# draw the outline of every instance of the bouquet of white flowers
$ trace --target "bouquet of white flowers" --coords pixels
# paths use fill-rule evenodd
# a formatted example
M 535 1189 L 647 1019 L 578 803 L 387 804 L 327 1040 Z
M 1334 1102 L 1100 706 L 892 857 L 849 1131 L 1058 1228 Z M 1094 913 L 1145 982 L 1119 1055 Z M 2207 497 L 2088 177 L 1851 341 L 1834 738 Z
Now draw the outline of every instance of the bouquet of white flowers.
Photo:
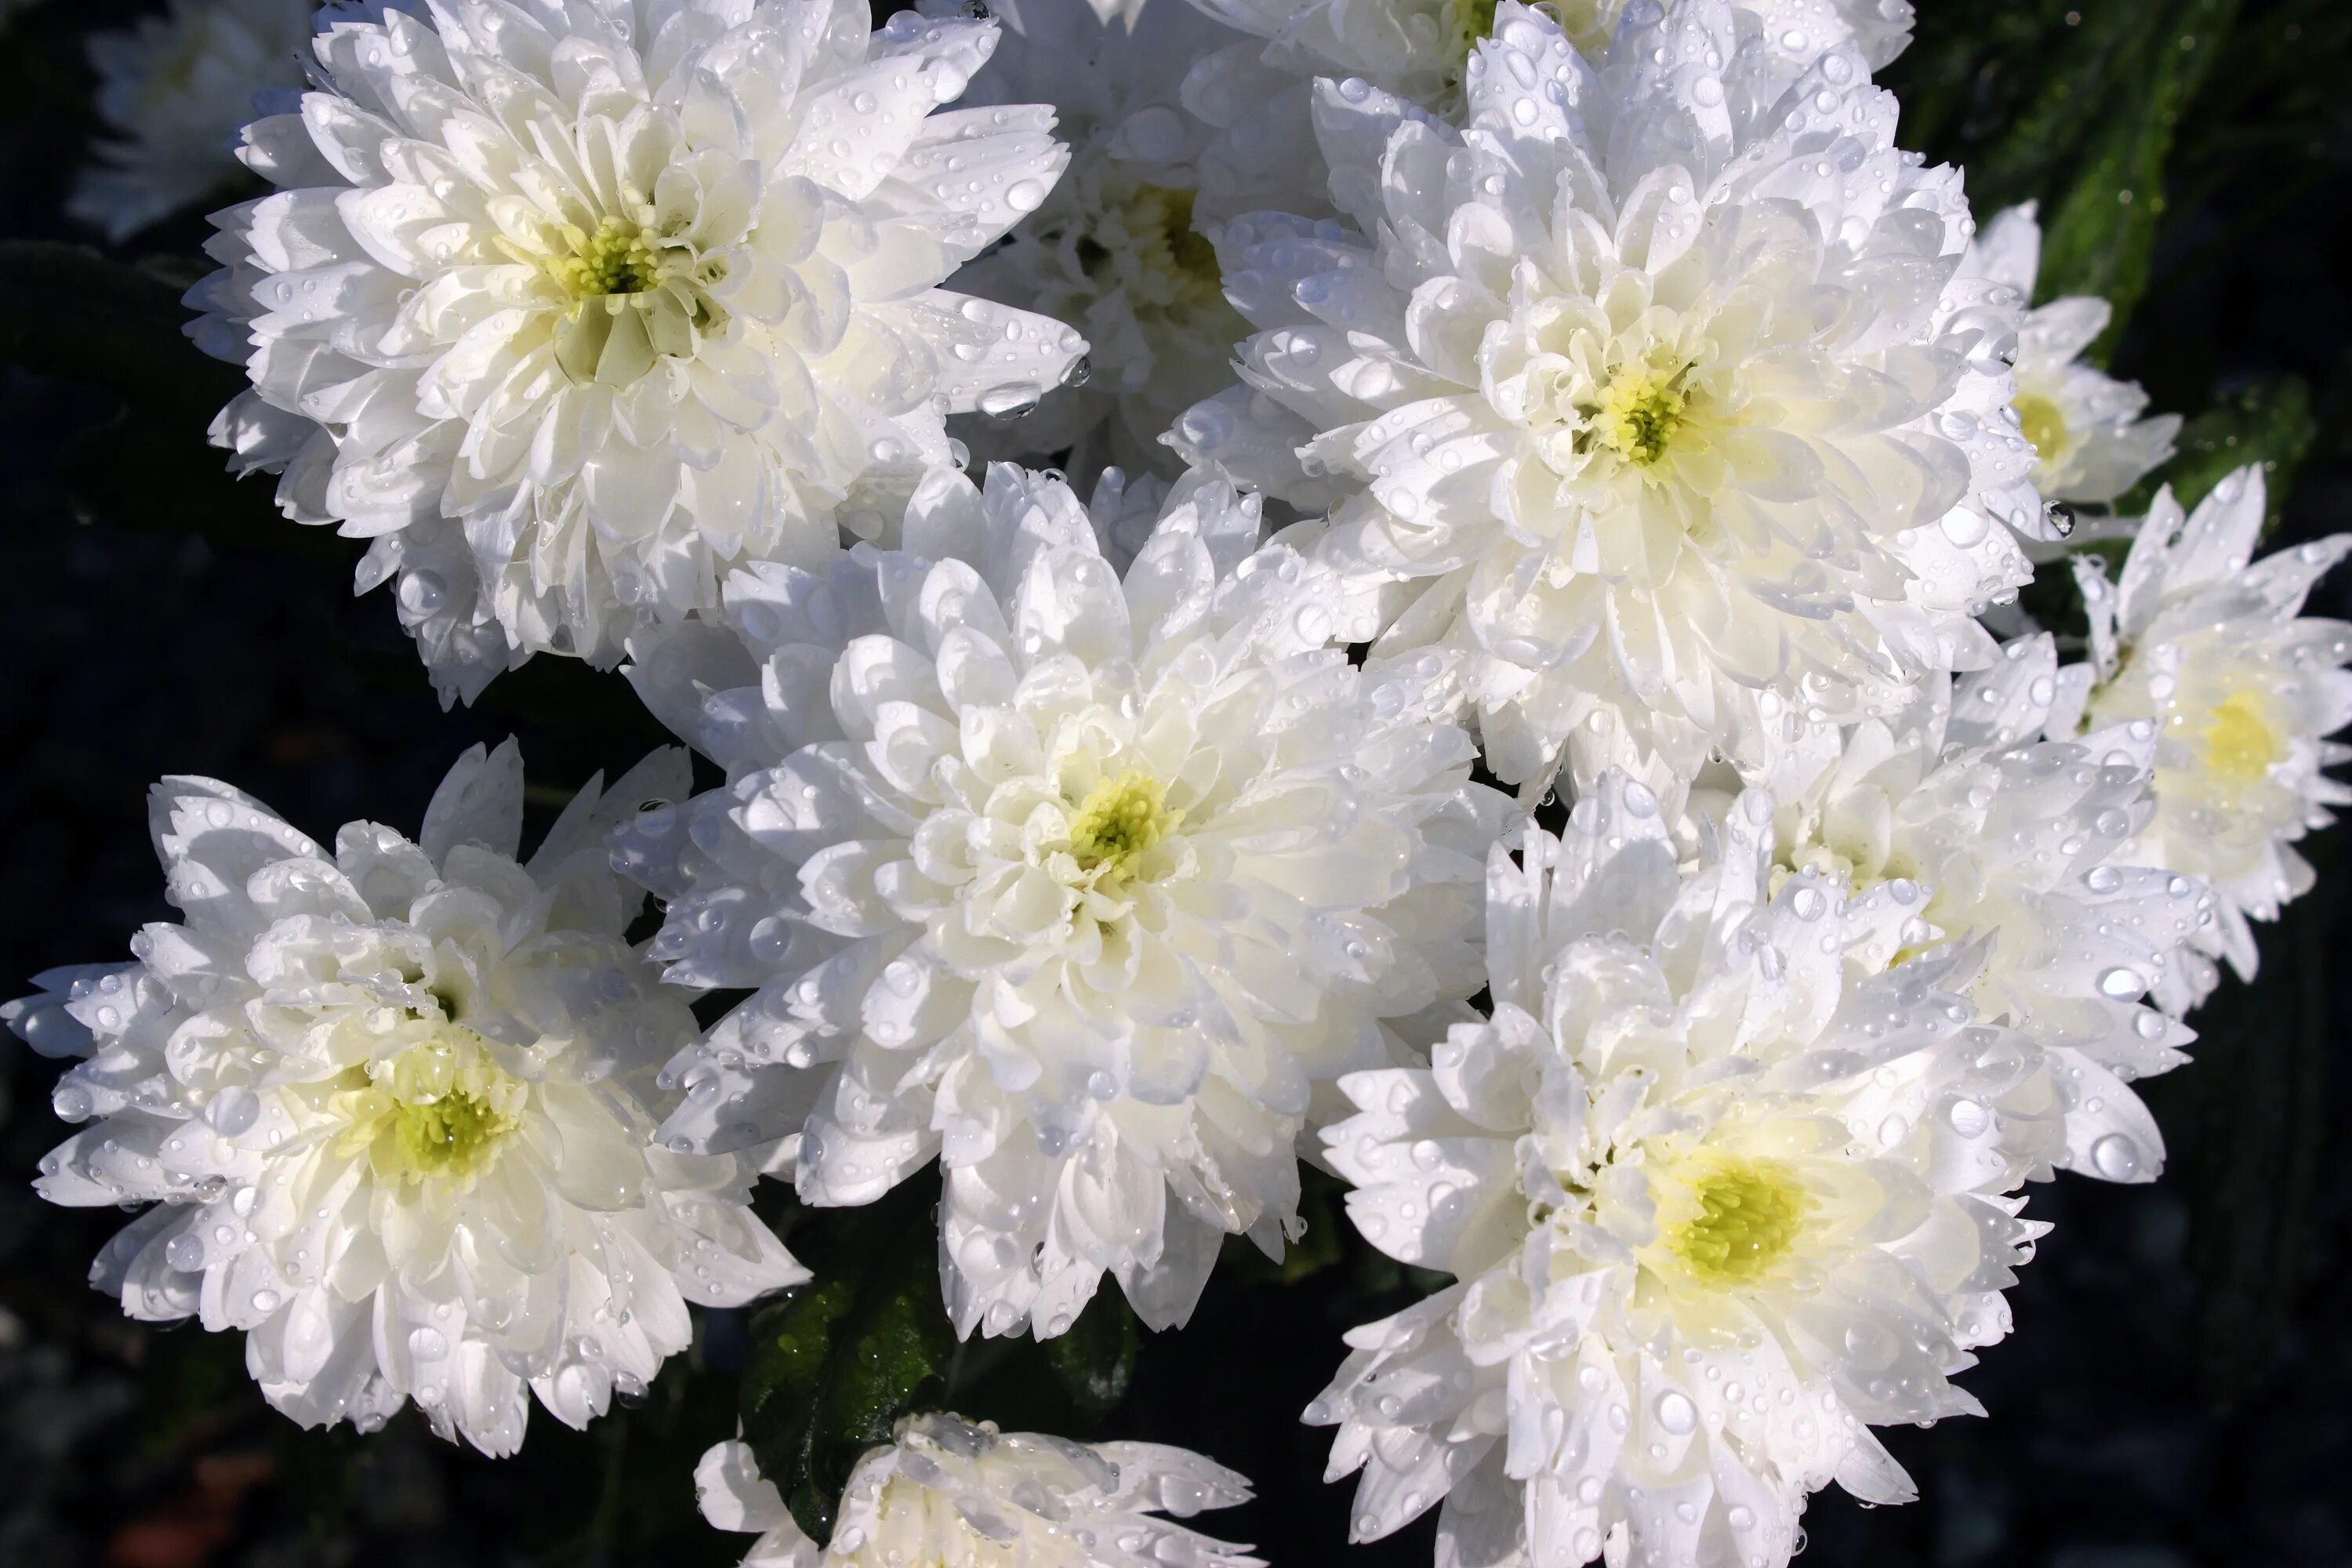
M 231 384 L 207 434 L 286 520 L 366 542 L 356 586 L 384 587 L 438 697 L 531 724 L 551 660 L 600 693 L 579 732 L 606 755 L 656 723 L 680 742 L 572 793 L 529 786 L 516 742 L 465 750 L 414 828 L 290 822 L 228 783 L 174 774 L 152 787 L 148 825 L 174 918 L 139 926 L 127 957 L 47 970 L 0 1017 L 59 1073 L 43 1199 L 133 1211 L 89 1272 L 130 1320 L 236 1333 L 259 1396 L 305 1428 L 411 1420 L 500 1458 L 679 1377 L 719 1385 L 724 1420 L 691 1476 L 709 1526 L 756 1536 L 746 1564 L 878 1568 L 1251 1568 L 1259 1560 L 1180 1521 L 1248 1501 L 1253 1415 L 1168 1426 L 1132 1400 L 1223 1277 L 1323 1295 L 1297 1361 L 1358 1543 L 1433 1519 L 1436 1568 L 1784 1568 L 1823 1487 L 1879 1505 L 1916 1495 L 1877 1429 L 1983 1412 L 1963 1374 L 2013 1328 L 2005 1296 L 2043 1235 L 2039 1184 L 2155 1182 L 2167 1145 L 2138 1082 L 2189 1063 L 2197 1010 L 2317 875 L 2295 846 L 2346 800 L 2352 626 L 2305 612 L 2352 532 L 2265 552 L 2279 451 L 2192 441 L 2098 353 L 2143 289 L 2155 215 L 2091 148 L 1974 209 L 1960 169 L 1906 150 L 1887 76 L 1915 31 L 1911 0 L 941 0 L 876 16 L 863 0 L 181 0 L 89 47 L 108 131 L 69 209 L 119 242 L 222 190 L 184 331 Z

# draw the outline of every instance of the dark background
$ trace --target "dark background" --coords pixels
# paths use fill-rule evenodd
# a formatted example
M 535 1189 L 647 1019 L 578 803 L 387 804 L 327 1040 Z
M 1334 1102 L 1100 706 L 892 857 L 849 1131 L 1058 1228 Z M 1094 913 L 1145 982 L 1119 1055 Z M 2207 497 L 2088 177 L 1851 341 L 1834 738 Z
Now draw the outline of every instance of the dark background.
M 661 740 L 615 679 L 542 658 L 461 712 L 440 712 L 383 596 L 351 597 L 357 545 L 278 521 L 263 484 L 231 485 L 200 437 L 206 413 L 236 384 L 172 335 L 204 224 L 194 216 L 143 236 L 109 265 L 11 247 L 0 266 L 0 996 L 47 965 L 117 957 L 138 922 L 167 915 L 143 829 L 142 792 L 165 771 L 227 777 L 315 833 L 358 816 L 413 826 L 442 770 L 465 744 L 520 733 L 541 807 Z M 2340 889 L 2332 878 L 2267 936 L 2263 985 L 2231 989 L 2201 1015 L 2198 1065 L 2146 1087 L 2173 1148 L 2159 1185 L 2121 1190 L 2068 1179 L 2036 1190 L 2030 1212 L 2057 1226 L 2012 1297 L 2018 1331 L 1965 1380 L 1993 1415 L 1888 1436 L 1926 1494 L 1914 1507 L 1869 1512 L 1831 1491 L 1811 1508 L 1807 1563 L 2087 1568 L 2352 1563 L 2352 1278 L 2342 1043 L 2352 1005 Z M 1968 164 L 1979 213 L 2038 195 L 2052 236 L 2043 294 L 2091 289 L 2118 300 L 2112 364 L 2195 422 L 2170 474 L 2192 496 L 2237 461 L 2271 464 L 2284 543 L 2343 528 L 2352 499 L 2343 212 L 2352 205 L 2352 23 L 2336 0 L 1922 0 L 1921 40 L 1886 76 L 1906 99 L 1905 144 Z M 61 1131 L 46 1108 L 57 1066 L 0 1044 L 0 1562 L 31 1565 L 730 1563 L 750 1542 L 703 1529 L 692 1509 L 692 1459 L 730 1430 L 745 1325 L 719 1313 L 642 1402 L 575 1436 L 538 1412 L 521 1458 L 496 1463 L 436 1440 L 409 1416 L 375 1436 L 298 1432 L 251 1390 L 235 1336 L 131 1325 L 80 1281 L 121 1214 L 47 1209 L 26 1183 Z M 1106 1430 L 1196 1446 L 1252 1476 L 1265 1500 L 1201 1522 L 1286 1563 L 1426 1563 L 1427 1523 L 1379 1548 L 1343 1549 L 1347 1489 L 1318 1483 L 1328 1437 L 1295 1419 L 1339 1360 L 1338 1331 L 1409 1300 L 1410 1287 L 1325 1222 L 1309 1242 L 1321 1268 L 1287 1289 L 1259 1268 L 1222 1268 L 1191 1329 L 1146 1342 L 1133 1387 Z M 0 32 L 0 240 L 92 241 L 57 215 L 92 127 L 79 36 L 148 10 L 136 0 L 47 0 Z M 2032 603 L 2062 626 L 2071 607 L 2046 591 Z M 2337 858 L 2331 834 L 2306 845 L 2325 868 Z

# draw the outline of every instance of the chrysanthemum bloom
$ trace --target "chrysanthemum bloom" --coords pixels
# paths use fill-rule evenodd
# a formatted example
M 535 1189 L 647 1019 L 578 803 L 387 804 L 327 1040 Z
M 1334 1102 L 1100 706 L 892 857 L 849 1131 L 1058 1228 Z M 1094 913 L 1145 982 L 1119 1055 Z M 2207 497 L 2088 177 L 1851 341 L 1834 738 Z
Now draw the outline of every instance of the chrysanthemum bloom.
M 743 1442 L 720 1443 L 705 1454 L 695 1473 L 702 1514 L 715 1528 L 760 1535 L 743 1568 L 1134 1568 L 1140 1564 L 1181 1564 L 1188 1568 L 1259 1568 L 1245 1550 L 1168 1521 L 1249 1500 L 1245 1479 L 1187 1449 L 1129 1441 L 1087 1446 L 1044 1435 L 1011 1434 L 942 1413 L 902 1419 L 890 1444 L 866 1452 L 849 1477 L 829 1544 L 819 1546 L 800 1529 Z
M 1314 145 L 1311 83 L 1318 78 L 1356 79 L 1458 124 L 1463 108 L 1466 64 L 1477 44 L 1496 30 L 1496 0 L 1191 0 L 1201 9 L 1253 37 L 1202 60 L 1183 85 L 1186 106 L 1220 132 L 1203 154 L 1201 177 L 1202 216 L 1219 220 L 1262 208 L 1318 215 L 1328 211 L 1327 170 Z M 1872 70 L 1893 59 L 1910 40 L 1909 0 L 1740 0 L 1738 24 L 1788 79 L 1835 44 L 1853 43 Z M 1653 19 L 1624 0 L 1559 0 L 1549 7 L 1575 46 L 1597 60 L 1604 57 L 1625 13 L 1633 11 L 1637 27 Z
M 2065 297 L 2028 311 L 2020 331 L 2015 363 L 2017 408 L 2023 434 L 2035 448 L 2037 461 L 2029 478 L 2033 491 L 2051 500 L 2101 505 L 2113 501 L 2170 457 L 2182 421 L 2177 414 L 2141 418 L 2149 398 L 2137 384 L 2116 381 L 2079 359 L 2105 329 L 2113 313 L 2107 300 L 2095 297 Z M 1973 245 L 1964 270 L 2010 287 L 2030 303 L 2037 285 L 2042 239 L 2033 202 L 2002 212 L 1988 223 Z M 2027 507 L 2031 495 L 2014 498 L 2003 513 Z
M 1213 247 L 1194 224 L 1195 162 L 1210 129 L 1182 110 L 1177 93 L 1189 64 L 1234 36 L 1181 0 L 1168 0 L 1099 16 L 1090 0 L 1033 0 L 1004 15 L 1005 38 L 968 94 L 971 101 L 1049 102 L 1073 151 L 1071 167 L 1039 210 L 1023 220 L 1007 240 L 950 279 L 953 287 L 1055 317 L 1077 328 L 1089 342 L 1087 380 L 1050 391 L 1034 411 L 1009 420 L 989 409 L 954 426 L 979 457 L 1037 458 L 1067 452 L 1062 467 L 1085 475 L 1113 462 L 1136 472 L 1181 469 L 1160 437 L 1181 411 L 1230 383 L 1232 348 L 1249 330 L 1223 296 Z
M 2217 921 L 2198 933 L 2197 949 L 2252 978 L 2259 956 L 2249 920 L 2269 920 L 2312 886 L 2315 873 L 2292 843 L 2334 819 L 2326 807 L 2352 802 L 2352 793 L 2322 770 L 2352 758 L 2352 749 L 2327 739 L 2352 721 L 2352 624 L 2298 615 L 2313 584 L 2352 550 L 2352 534 L 2340 534 L 2252 562 L 2265 510 L 2265 489 L 2258 465 L 2229 474 L 2187 518 L 2168 488 L 2160 491 L 2128 554 L 2119 583 L 2110 584 L 2095 558 L 2078 558 L 2076 571 L 2090 621 L 2092 660 L 2063 671 L 2053 736 L 2144 720 L 2158 727 L 2152 818 L 2117 854 L 2119 863 L 2158 867 L 2203 879 L 2218 897 Z M 2213 985 L 2215 970 L 2183 952 L 2165 1000 L 2183 1012 Z
M 2009 405 L 2015 310 L 1989 301 L 1998 286 L 1957 276 L 1971 226 L 1957 174 L 1894 150 L 1895 107 L 1850 43 L 1830 49 L 1783 95 L 1777 61 L 1723 0 L 1681 0 L 1664 21 L 1626 20 L 1605 69 L 1588 65 L 1550 20 L 1505 1 L 1496 39 L 1481 44 L 1468 71 L 1469 130 L 1455 133 L 1360 81 L 1322 84 L 1316 127 L 1355 233 L 1265 213 L 1228 225 L 1220 240 L 1229 293 L 1259 330 L 1241 349 L 1244 385 L 1187 413 L 1171 437 L 1181 452 L 1332 519 L 1316 553 L 1354 580 L 1389 585 L 1383 656 L 1423 646 L 1458 649 L 1491 765 L 1509 783 L 1542 779 L 1574 735 L 1580 780 L 1613 763 L 1688 776 L 1716 750 L 1755 768 L 1791 719 L 1836 723 L 1899 708 L 1925 673 L 1988 663 L 1995 645 L 1971 616 L 2031 574 L 2017 543 L 1980 509 L 1985 493 L 2022 476 L 2033 458 Z
M 1354 1352 L 1307 1419 L 1340 1426 L 1328 1476 L 1361 1468 L 1353 1537 L 1382 1537 L 1442 1500 L 1438 1562 L 1566 1568 L 1598 1558 L 1659 1568 L 1788 1563 L 1806 1495 L 1834 1479 L 1869 1503 L 1906 1501 L 1912 1485 L 1867 1427 L 1977 1411 L 1948 1379 L 2009 1328 L 2001 1292 L 2038 1232 L 2013 1199 L 2050 1092 L 2036 1052 L 2009 1031 L 1978 1023 L 1964 998 L 1970 956 L 1957 947 L 1862 980 L 1844 975 L 1842 894 L 1833 879 L 1800 873 L 1768 899 L 1771 804 L 1751 794 L 1732 810 L 1720 858 L 1685 881 L 1648 791 L 1612 773 L 1579 804 L 1561 841 L 1530 831 L 1518 865 L 1498 846 L 1490 874 L 1487 931 L 1494 1019 L 1453 1029 L 1426 1068 L 1366 1072 L 1341 1081 L 1361 1112 L 1324 1134 L 1359 1230 L 1396 1258 L 1454 1274 L 1458 1282 L 1395 1316 L 1349 1333 Z
M 2041 740 L 2056 691 L 2056 653 L 2046 636 L 2011 643 L 1997 667 L 1958 684 L 1935 677 L 1901 716 L 1810 736 L 1785 756 L 1769 781 L 1776 799 L 1778 874 L 1802 868 L 1835 877 L 1879 919 L 1849 921 L 1850 957 L 1870 973 L 1948 940 L 1980 942 L 1984 959 L 1968 994 L 1984 1017 L 2004 1020 L 2048 1053 L 2066 1125 L 2061 1165 L 2111 1181 L 2152 1181 L 2164 1148 L 2157 1124 L 2127 1083 L 2177 1066 L 2194 1034 L 2142 1000 L 2175 989 L 2173 952 L 2215 921 L 2215 897 L 2200 883 L 2178 872 L 2116 862 L 2157 808 L 2147 794 L 2158 737 L 2154 722 L 2133 719 L 2064 742 Z
M 98 164 L 81 174 L 67 204 L 70 216 L 100 228 L 117 242 L 222 190 L 241 174 L 231 150 L 240 127 L 254 117 L 256 94 L 302 86 L 300 50 L 311 35 L 316 0 L 173 0 L 168 15 L 145 17 L 131 30 L 96 34 L 88 41 L 91 64 L 98 76 L 97 110 L 114 135 L 96 144 Z
M 1110 1271 L 1148 1323 L 1184 1321 L 1227 1233 L 1245 1232 L 1273 1255 L 1297 1234 L 1296 1145 L 1315 1082 L 1389 1060 L 1478 988 L 1476 886 L 1504 803 L 1469 780 L 1469 737 L 1427 710 L 1407 671 L 1376 681 L 1348 664 L 1326 579 L 1278 545 L 1255 554 L 1258 509 L 1213 479 L 1186 483 L 1122 582 L 1066 484 L 1000 465 L 982 492 L 954 472 L 929 482 L 908 512 L 902 552 L 859 548 L 823 575 L 764 565 L 730 580 L 725 626 L 646 634 L 630 672 L 652 710 L 728 771 L 729 786 L 639 824 L 616 853 L 670 901 L 653 950 L 685 984 L 758 989 L 676 1065 L 689 1098 L 664 1131 L 680 1146 L 726 1152 L 798 1133 L 794 1178 L 805 1202 L 862 1205 L 938 1155 L 943 1159 L 942 1282 L 961 1331 L 1063 1332 Z
M 680 1155 L 650 1142 L 667 1104 L 653 1084 L 662 1061 L 695 1033 L 693 1016 L 622 936 L 642 897 L 613 878 L 602 840 L 623 813 L 688 786 L 683 753 L 656 753 L 604 796 L 592 780 L 526 865 L 515 860 L 523 805 L 520 758 L 512 744 L 466 753 L 436 795 L 415 843 L 373 823 L 351 823 L 323 847 L 227 784 L 169 778 L 152 795 L 152 832 L 183 924 L 150 924 L 131 942 L 138 961 L 43 974 L 44 994 L 8 1006 L 9 1025 L 44 1054 L 83 1057 L 54 1091 L 60 1117 L 90 1124 L 42 1161 L 38 1191 L 65 1205 L 156 1205 L 105 1247 L 91 1278 L 135 1319 L 245 1331 L 247 1367 L 271 1404 L 307 1426 L 348 1420 L 371 1430 L 412 1397 L 438 1432 L 505 1455 L 522 1443 L 529 1390 L 560 1420 L 580 1426 L 691 1342 L 686 1302 L 730 1306 L 807 1277 L 747 1207 L 756 1160 Z
M 1058 322 L 932 287 L 1045 199 L 1065 160 L 1043 107 L 943 111 L 993 48 L 994 23 L 900 16 L 871 37 L 863 0 L 437 0 L 428 12 L 323 24 L 315 47 L 326 89 L 247 129 L 244 159 L 280 192 L 218 216 L 212 254 L 226 267 L 190 296 L 209 312 L 192 331 L 208 353 L 246 364 L 255 384 L 215 423 L 238 469 L 284 470 L 278 499 L 289 516 L 376 541 L 359 571 L 362 588 L 396 578 L 399 611 L 445 693 L 471 697 L 499 669 L 548 648 L 612 662 L 633 627 L 711 606 L 729 566 L 753 558 L 819 564 L 851 531 L 877 529 L 928 467 L 950 460 L 944 416 L 992 401 L 1033 400 L 1077 358 L 1083 342 Z

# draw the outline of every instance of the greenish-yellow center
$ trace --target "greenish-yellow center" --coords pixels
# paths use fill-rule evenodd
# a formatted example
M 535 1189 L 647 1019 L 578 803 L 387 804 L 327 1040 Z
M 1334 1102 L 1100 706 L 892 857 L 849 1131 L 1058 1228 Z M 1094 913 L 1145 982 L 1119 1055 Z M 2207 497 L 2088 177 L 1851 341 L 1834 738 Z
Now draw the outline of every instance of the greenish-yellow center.
M 2021 393 L 2014 405 L 2020 417 L 2021 433 L 2042 460 L 2052 461 L 2063 451 L 2069 441 L 2069 429 L 2063 411 L 2053 400 L 2037 394 Z
M 2242 789 L 2267 777 L 2271 768 L 2284 757 L 2286 748 L 2266 715 L 2244 695 L 2235 695 L 2213 708 L 2206 717 L 2200 737 L 2205 770 L 2215 781 L 2231 789 Z
M 551 272 L 567 291 L 581 299 L 638 294 L 655 289 L 662 279 L 661 258 L 638 225 L 617 217 L 606 217 L 592 236 L 575 228 L 565 231 L 572 254 L 553 258 L 549 264 Z
M 1165 786 L 1141 771 L 1131 770 L 1097 783 L 1080 804 L 1071 826 L 1070 852 L 1081 868 L 1101 879 L 1131 875 L 1138 858 L 1164 840 L 1181 820 L 1182 812 L 1167 807 Z
M 394 1136 L 398 1140 L 401 1167 L 416 1176 L 450 1173 L 473 1173 L 487 1163 L 494 1146 L 514 1124 L 487 1101 L 464 1089 L 454 1089 L 434 1104 L 402 1104 L 394 1114 Z
M 1665 1228 L 1666 1245 L 1698 1281 L 1719 1289 L 1752 1284 L 1769 1274 L 1789 1255 L 1801 1233 L 1812 1203 L 1792 1171 L 1776 1161 L 1717 1155 L 1689 1173 L 1688 1187 L 1698 1212 Z
M 491 1168 L 509 1136 L 520 1125 L 527 1088 L 497 1067 L 478 1035 L 458 1026 L 446 1026 L 434 1036 L 383 1061 L 347 1069 L 339 1081 L 333 1105 L 349 1123 L 341 1140 L 345 1150 L 364 1150 L 377 1180 L 403 1185 L 440 1180 L 469 1185 Z
M 1680 371 L 1667 372 L 1646 366 L 1629 366 L 1615 375 L 1589 416 L 1589 430 L 1592 439 L 1636 466 L 1648 467 L 1664 457 L 1684 422 L 1687 404 L 1679 387 Z

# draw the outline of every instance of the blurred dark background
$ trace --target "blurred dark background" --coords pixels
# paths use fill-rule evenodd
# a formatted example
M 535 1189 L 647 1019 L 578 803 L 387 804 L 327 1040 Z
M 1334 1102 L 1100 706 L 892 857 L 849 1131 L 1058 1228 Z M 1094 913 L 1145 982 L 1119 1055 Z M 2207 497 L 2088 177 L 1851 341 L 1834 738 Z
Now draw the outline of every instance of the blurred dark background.
M 205 416 L 237 382 L 174 335 L 205 226 L 194 214 L 89 256 L 12 242 L 98 243 L 59 215 L 94 127 L 83 36 L 161 8 L 139 0 L 31 0 L 0 26 L 0 996 L 50 965 L 117 957 L 138 923 L 168 915 L 143 830 L 143 790 L 166 771 L 227 777 L 315 833 L 357 816 L 412 826 L 447 762 L 471 742 L 520 734 L 541 809 L 661 740 L 616 679 L 545 658 L 497 682 L 473 710 L 440 711 L 383 597 L 352 598 L 356 544 L 279 521 L 263 483 L 231 484 L 202 441 Z M 1867 1512 L 1832 1491 L 1813 1505 L 1807 1563 L 2082 1568 L 2352 1563 L 2352 1268 L 2344 1043 L 2352 1004 L 2342 887 L 2330 876 L 2267 937 L 2262 984 L 2229 990 L 2200 1016 L 2199 1064 L 2146 1087 L 2173 1148 L 2159 1185 L 2121 1190 L 2068 1179 L 2035 1191 L 2031 1212 L 2057 1227 L 2012 1298 L 2018 1331 L 1965 1380 L 1993 1415 L 1889 1437 L 1925 1492 L 1915 1507 Z M 2191 499 L 2239 461 L 2270 466 L 2282 544 L 2352 526 L 2346 279 L 2352 274 L 2352 16 L 2338 0 L 1921 0 L 1920 39 L 1887 77 L 1906 101 L 1904 143 L 1967 164 L 1979 214 L 2034 195 L 2051 235 L 2042 292 L 2103 291 L 2119 305 L 2110 363 L 2192 424 L 2168 474 Z M 61 1130 L 46 1105 L 57 1065 L 0 1044 L 0 1563 L 152 1568 L 291 1564 L 604 1564 L 733 1563 L 750 1542 L 705 1530 L 692 1508 L 691 1462 L 731 1428 L 745 1324 L 719 1313 L 642 1403 L 574 1435 L 539 1413 L 519 1459 L 486 1461 L 403 1417 L 380 1435 L 304 1434 L 262 1405 L 233 1336 L 134 1326 L 82 1284 L 89 1260 L 123 1215 L 45 1207 L 26 1184 Z M 1338 1331 L 1410 1299 L 1394 1268 L 1339 1239 L 1325 1210 L 1289 1288 L 1262 1267 L 1222 1269 L 1191 1329 L 1145 1342 L 1131 1387 L 1103 1429 L 1197 1446 L 1254 1478 L 1261 1501 L 1200 1522 L 1286 1563 L 1426 1564 L 1427 1524 L 1378 1548 L 1344 1549 L 1347 1489 L 1319 1484 L 1327 1437 L 1295 1418 L 1339 1361 Z M 2306 846 L 2326 871 L 2339 858 L 2332 833 Z M 2316 608 L 2342 615 L 2352 584 L 2337 581 Z M 2045 593 L 2034 607 L 2063 626 L 2070 607 Z

